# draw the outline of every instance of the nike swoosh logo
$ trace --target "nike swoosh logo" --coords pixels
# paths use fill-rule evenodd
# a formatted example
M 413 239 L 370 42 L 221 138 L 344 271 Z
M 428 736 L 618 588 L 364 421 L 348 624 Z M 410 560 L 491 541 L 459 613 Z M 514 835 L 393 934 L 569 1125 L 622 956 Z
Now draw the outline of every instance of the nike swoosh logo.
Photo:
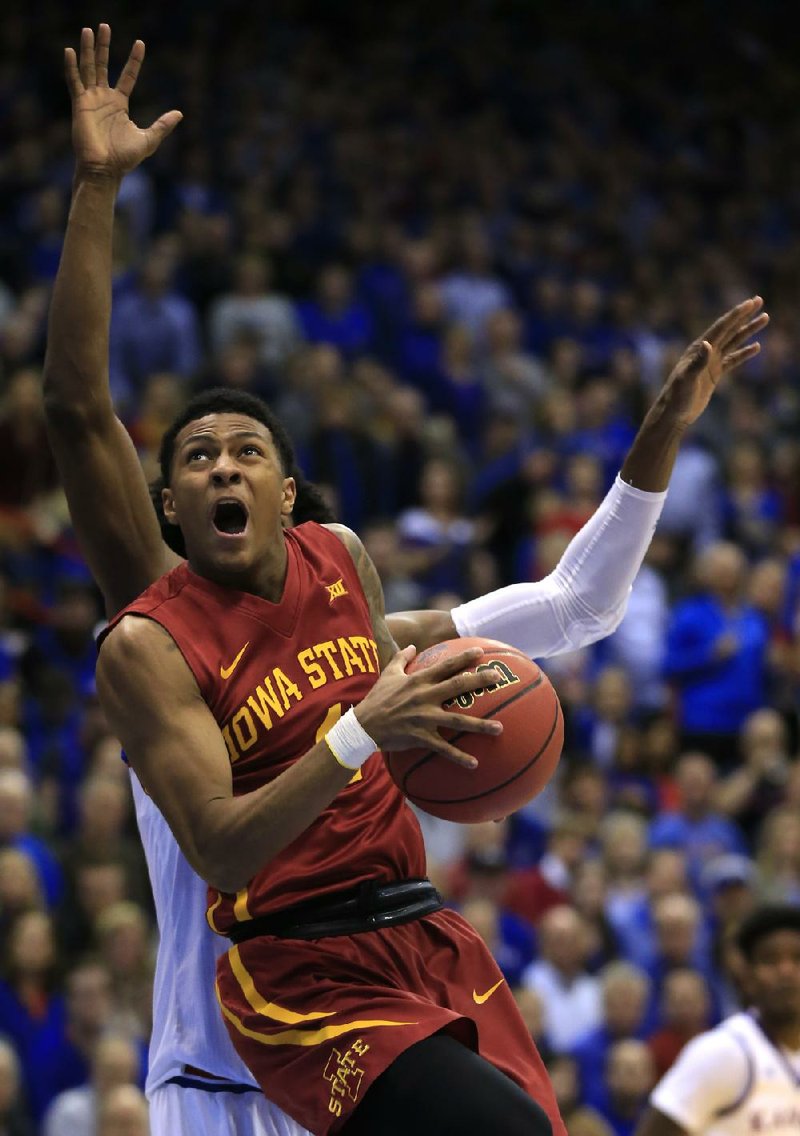
M 241 649 L 231 664 L 227 667 L 220 666 L 220 677 L 224 680 L 229 679 L 238 665 L 249 644 L 249 640 Z
M 501 978 L 497 983 L 490 988 L 483 994 L 478 994 L 474 989 L 472 994 L 473 1000 L 478 1006 L 484 1004 L 506 979 Z

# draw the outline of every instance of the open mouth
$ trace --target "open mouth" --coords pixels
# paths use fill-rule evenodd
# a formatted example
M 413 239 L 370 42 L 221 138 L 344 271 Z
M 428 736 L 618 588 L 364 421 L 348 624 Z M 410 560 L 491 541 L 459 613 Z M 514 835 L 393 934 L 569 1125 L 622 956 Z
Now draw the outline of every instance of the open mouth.
M 247 511 L 241 503 L 233 501 L 224 501 L 217 504 L 213 513 L 212 522 L 217 531 L 229 535 L 235 535 L 243 533 L 247 525 L 248 517 Z

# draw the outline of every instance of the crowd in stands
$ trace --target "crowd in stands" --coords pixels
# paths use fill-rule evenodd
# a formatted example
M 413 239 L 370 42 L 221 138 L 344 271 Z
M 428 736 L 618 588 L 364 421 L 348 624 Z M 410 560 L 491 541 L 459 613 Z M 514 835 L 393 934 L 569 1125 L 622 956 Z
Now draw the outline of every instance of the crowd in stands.
M 626 34 L 616 35 L 604 5 L 577 5 L 585 20 L 512 3 L 419 4 L 269 5 L 253 26 L 245 3 L 144 5 L 111 20 L 117 61 L 137 35 L 148 41 L 148 60 L 131 114 L 142 123 L 175 105 L 186 115 L 176 134 L 123 184 L 116 228 L 110 379 L 115 402 L 151 476 L 161 433 L 190 393 L 218 384 L 264 396 L 290 429 L 307 476 L 321 485 L 340 519 L 360 532 L 383 580 L 389 610 L 449 606 L 507 583 L 544 577 L 610 487 L 644 413 L 681 349 L 730 304 L 758 291 L 773 316 L 759 358 L 725 384 L 683 444 L 662 519 L 620 627 L 607 641 L 545 663 L 565 710 L 567 743 L 557 776 L 541 797 L 502 824 L 461 827 L 423 818 L 432 878 L 489 942 L 548 1063 L 571 1136 L 630 1136 L 644 1099 L 686 1041 L 740 1005 L 732 926 L 760 898 L 800 903 L 800 773 L 797 699 L 800 680 L 800 214 L 796 68 L 768 27 L 716 19 L 716 4 L 700 5 L 721 43 L 688 28 L 688 6 L 613 5 Z M 114 1133 L 117 1114 L 147 1132 L 142 1098 L 156 929 L 126 772 L 94 694 L 94 635 L 104 615 L 74 539 L 44 427 L 41 390 L 47 307 L 69 204 L 72 156 L 59 53 L 80 34 L 64 5 L 42 2 L 35 20 L 15 4 L 0 11 L 0 1133 L 16 1136 Z

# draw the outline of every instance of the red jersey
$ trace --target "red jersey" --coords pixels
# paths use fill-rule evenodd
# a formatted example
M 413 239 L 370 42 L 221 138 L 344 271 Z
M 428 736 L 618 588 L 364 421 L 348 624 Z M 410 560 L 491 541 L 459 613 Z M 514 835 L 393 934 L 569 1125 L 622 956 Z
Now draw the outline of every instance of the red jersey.
M 230 756 L 234 796 L 247 793 L 274 779 L 319 742 L 342 713 L 363 699 L 379 677 L 380 669 L 369 609 L 354 562 L 338 536 L 311 521 L 285 533 L 288 561 L 283 596 L 278 603 L 216 584 L 194 573 L 185 562 L 166 574 L 114 618 L 112 626 L 128 613 L 148 617 L 163 626 L 178 646 L 223 734 Z M 376 752 L 302 835 L 264 866 L 243 890 L 234 895 L 209 889 L 208 923 L 223 935 L 232 924 L 370 879 L 418 878 L 425 875 L 424 845 L 416 817 L 388 774 L 382 756 Z

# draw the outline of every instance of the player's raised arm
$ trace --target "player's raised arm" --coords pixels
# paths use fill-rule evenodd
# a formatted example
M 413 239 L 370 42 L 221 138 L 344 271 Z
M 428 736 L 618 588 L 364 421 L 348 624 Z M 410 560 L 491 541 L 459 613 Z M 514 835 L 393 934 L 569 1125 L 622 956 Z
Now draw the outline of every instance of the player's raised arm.
M 593 516 L 573 538 L 553 572 L 542 580 L 511 585 L 470 601 L 451 611 L 394 612 L 387 617 L 388 630 L 401 647 L 413 642 L 419 649 L 458 635 L 491 637 L 508 643 L 538 659 L 585 646 L 613 632 L 623 618 L 630 590 L 656 528 L 680 444 L 687 428 L 704 412 L 720 379 L 756 355 L 761 347 L 754 339 L 770 320 L 758 295 L 728 310 L 684 351 L 640 427 L 617 480 Z
M 115 88 L 108 85 L 110 28 L 101 23 L 96 39 L 91 29 L 83 28 L 78 57 L 72 48 L 65 49 L 65 71 L 72 104 L 72 135 L 75 158 L 73 194 L 62 254 L 51 303 L 44 374 L 44 394 L 47 425 L 79 542 L 104 597 L 109 615 L 123 607 L 178 559 L 163 543 L 142 469 L 130 438 L 115 415 L 109 391 L 108 365 L 112 272 L 112 235 L 115 202 L 122 177 L 152 154 L 182 118 L 178 111 L 170 111 L 146 129 L 139 129 L 128 116 L 128 105 L 144 56 L 144 43 L 136 41 Z
M 481 654 L 470 649 L 410 676 L 404 672 L 414 650 L 397 653 L 364 699 L 337 722 L 319 743 L 272 781 L 250 793 L 233 797 L 231 763 L 222 733 L 173 639 L 158 625 L 148 619 L 126 616 L 109 634 L 101 650 L 97 670 L 97 690 L 113 733 L 119 738 L 140 781 L 167 820 L 188 862 L 210 885 L 230 894 L 243 888 L 264 865 L 307 829 L 377 748 L 395 750 L 424 745 L 463 765 L 474 766 L 476 760 L 445 740 L 438 731 L 443 727 L 481 734 L 497 734 L 503 728 L 497 723 L 443 710 L 442 703 L 497 682 L 496 670 L 465 672 Z

